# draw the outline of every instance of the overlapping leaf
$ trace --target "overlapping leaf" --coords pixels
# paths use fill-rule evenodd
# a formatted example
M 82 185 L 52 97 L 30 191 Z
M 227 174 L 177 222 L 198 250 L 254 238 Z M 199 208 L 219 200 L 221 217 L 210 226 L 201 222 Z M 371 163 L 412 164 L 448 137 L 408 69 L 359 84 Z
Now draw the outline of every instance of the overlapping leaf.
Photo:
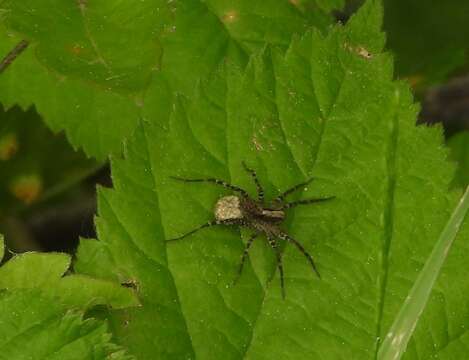
M 139 305 L 131 290 L 123 288 L 118 284 L 103 280 L 94 279 L 81 275 L 62 276 L 70 264 L 70 256 L 63 254 L 50 254 L 26 253 L 15 257 L 0 267 L 0 345 L 2 349 L 0 359 L 32 358 L 37 359 L 106 359 L 110 357 L 118 359 L 130 359 L 124 350 L 110 342 L 110 335 L 103 320 L 84 319 L 84 311 L 97 304 L 106 304 L 117 308 Z M 0 245 L 3 253 L 3 238 L 0 237 Z
M 416 109 L 406 86 L 392 82 L 392 58 L 381 53 L 384 40 L 380 30 L 382 10 L 377 1 L 369 1 L 345 27 L 335 26 L 326 37 L 314 31 L 292 41 L 286 55 L 272 47 L 251 58 L 245 71 L 235 65 L 217 68 L 206 81 L 200 81 L 193 97 L 172 96 L 166 77 L 155 77 L 148 91 L 142 124 L 126 148 L 126 159 L 112 161 L 115 190 L 100 191 L 99 243 L 87 241 L 81 247 L 77 266 L 87 273 L 128 282 L 141 294 L 143 308 L 112 313 L 116 337 L 139 357 L 178 358 L 183 356 L 200 358 L 315 359 L 375 358 L 379 344 L 456 203 L 458 194 L 448 192 L 452 167 L 445 159 L 440 128 L 415 128 Z M 246 233 L 230 228 L 207 229 L 177 243 L 165 244 L 165 239 L 180 235 L 212 218 L 212 205 L 226 190 L 207 184 L 183 184 L 170 179 L 170 175 L 223 178 L 254 192 L 252 181 L 241 167 L 243 160 L 256 169 L 269 197 L 313 175 L 317 180 L 300 195 L 305 197 L 335 195 L 337 200 L 314 207 L 299 208 L 289 214 L 286 228 L 316 258 L 323 280 L 316 279 L 303 255 L 285 243 L 286 301 L 281 298 L 274 258 L 264 240 L 257 240 L 239 284 L 232 286 Z M 457 279 L 449 284 L 439 283 L 407 356 L 414 359 L 443 354 L 456 338 L 464 342 L 464 320 L 469 313 L 463 299 L 469 290 L 463 283 L 463 258 L 468 254 L 462 240 L 467 234 L 467 225 L 450 257 L 443 276 Z M 427 330 L 444 334 L 450 327 L 449 335 L 436 344 L 427 338 Z M 100 259 L 110 266 L 97 268 Z
M 77 1 L 66 3 L 56 0 L 37 3 L 33 1 L 20 2 L 5 0 L 0 2 L 7 31 L 2 31 L 1 53 L 6 54 L 24 36 L 33 43 L 0 78 L 1 100 L 7 107 L 18 103 L 25 107 L 34 104 L 52 130 L 65 130 L 74 147 L 83 147 L 87 154 L 100 158 L 118 150 L 122 139 L 130 135 L 137 123 L 142 103 L 148 101 L 145 93 L 152 76 L 161 70 L 169 77 L 171 86 L 175 91 L 192 92 L 194 81 L 212 70 L 226 59 L 244 65 L 250 53 L 268 44 L 287 46 L 293 33 L 304 33 L 311 25 L 324 30 L 332 19 L 325 11 L 339 5 L 343 2 L 308 1 L 299 3 L 285 1 L 239 1 L 235 3 L 224 0 L 163 1 L 130 3 L 102 0 L 97 2 Z M 21 38 L 9 32 L 21 33 Z
M 4 292 L 0 294 L 0 308 L 2 315 L 2 326 L 0 326 L 0 344 L 2 348 L 0 359 L 18 359 L 23 358 L 46 359 L 107 359 L 111 358 L 126 360 L 132 359 L 123 350 L 110 342 L 110 336 L 104 323 L 92 319 L 84 320 L 79 312 L 64 312 L 63 308 L 52 299 L 44 296 L 37 290 L 18 290 L 11 292 Z

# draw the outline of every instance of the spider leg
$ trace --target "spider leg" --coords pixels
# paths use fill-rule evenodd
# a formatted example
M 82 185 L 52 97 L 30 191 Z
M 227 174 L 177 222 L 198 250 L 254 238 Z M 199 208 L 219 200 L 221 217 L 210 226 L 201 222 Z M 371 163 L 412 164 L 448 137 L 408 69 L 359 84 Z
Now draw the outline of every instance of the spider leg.
M 165 240 L 168 241 L 174 241 L 183 239 L 191 235 L 204 228 L 209 227 L 216 225 L 222 224 L 222 222 L 216 220 L 212 220 L 196 228 L 181 236 L 174 238 Z
M 283 204 L 282 210 L 283 209 L 287 209 L 295 207 L 299 205 L 306 205 L 314 203 L 326 201 L 331 200 L 335 198 L 335 196 L 330 196 L 332 197 L 321 198 L 317 198 L 301 200 Z
M 321 277 L 317 269 L 314 261 L 312 257 L 299 242 L 287 234 L 282 232 L 278 235 L 279 238 L 290 242 L 294 244 L 299 250 L 307 258 L 311 265 L 314 271 L 319 278 L 321 278 Z
M 223 187 L 242 194 L 243 196 L 248 197 L 248 195 L 246 191 L 242 189 L 241 188 L 219 179 L 211 178 L 190 179 L 179 177 L 174 176 L 170 176 L 170 178 L 180 181 L 187 182 L 204 182 L 213 183 L 219 185 Z
M 264 199 L 264 191 L 258 179 L 257 174 L 254 170 L 249 168 L 243 160 L 242 164 L 244 168 L 252 177 L 255 183 L 257 188 L 258 199 L 261 203 Z
M 314 178 L 310 178 L 310 179 L 302 183 L 300 183 L 287 190 L 274 199 L 274 201 L 281 202 L 285 199 L 285 197 L 299 189 L 311 183 Z
M 250 247 L 252 244 L 255 238 L 259 235 L 258 233 L 254 233 L 249 239 L 247 242 L 242 255 L 241 260 L 237 274 L 234 281 L 234 284 L 236 284 L 240 277 L 242 273 L 243 267 L 249 251 Z
M 215 220 L 217 219 L 210 221 L 196 228 L 181 236 L 174 238 L 165 240 L 168 241 L 166 242 L 180 240 L 185 238 L 191 235 L 204 228 L 210 227 L 216 225 L 235 225 L 244 226 L 244 224 L 243 220 L 235 220 L 231 219 L 225 220 Z
M 272 236 L 268 235 L 268 240 L 271 247 L 272 247 L 276 254 L 277 260 L 277 266 L 279 271 L 280 279 L 281 286 L 282 298 L 285 299 L 285 295 L 284 276 L 282 259 L 282 255 L 279 248 L 278 244 Z

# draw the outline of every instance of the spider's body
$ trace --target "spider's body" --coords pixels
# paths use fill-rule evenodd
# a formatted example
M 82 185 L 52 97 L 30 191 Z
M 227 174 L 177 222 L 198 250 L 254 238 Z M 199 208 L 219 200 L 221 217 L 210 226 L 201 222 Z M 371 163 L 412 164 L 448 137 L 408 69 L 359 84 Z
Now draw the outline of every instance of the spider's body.
M 312 179 L 306 182 L 297 185 L 286 191 L 275 199 L 272 207 L 267 207 L 264 203 L 264 195 L 262 187 L 259 182 L 255 171 L 250 169 L 243 162 L 243 165 L 253 178 L 257 186 L 258 196 L 258 201 L 252 199 L 246 191 L 236 186 L 230 184 L 221 180 L 211 178 L 203 179 L 188 179 L 173 177 L 175 179 L 186 182 L 209 182 L 217 184 L 236 192 L 239 195 L 231 195 L 220 198 L 215 205 L 214 213 L 215 219 L 181 236 L 167 241 L 180 240 L 194 233 L 203 228 L 215 225 L 236 225 L 248 228 L 254 231 L 247 243 L 243 253 L 238 274 L 239 278 L 250 247 L 254 239 L 261 234 L 265 235 L 271 247 L 275 250 L 277 257 L 277 263 L 280 274 L 282 293 L 285 297 L 282 259 L 277 239 L 285 240 L 295 245 L 307 258 L 316 274 L 319 275 L 314 262 L 309 253 L 305 250 L 301 244 L 282 230 L 279 226 L 284 220 L 286 215 L 285 210 L 299 205 L 303 205 L 328 200 L 335 197 L 310 199 L 291 202 L 284 202 L 285 197 L 291 193 L 307 185 Z
M 254 224 L 258 221 L 264 221 L 267 223 L 273 223 L 273 224 L 282 222 L 285 218 L 285 212 L 281 209 L 270 209 L 264 208 L 262 203 L 254 201 L 251 197 L 242 197 L 231 195 L 220 198 L 215 205 L 215 219 L 219 221 L 238 220 L 242 220 L 248 222 L 253 219 L 252 224 Z

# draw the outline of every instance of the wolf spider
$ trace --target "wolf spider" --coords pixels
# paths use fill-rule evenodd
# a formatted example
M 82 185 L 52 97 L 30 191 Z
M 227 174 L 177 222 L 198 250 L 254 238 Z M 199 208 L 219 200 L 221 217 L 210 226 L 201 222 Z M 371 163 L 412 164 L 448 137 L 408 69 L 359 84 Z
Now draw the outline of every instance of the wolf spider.
M 295 245 L 298 249 L 308 260 L 315 274 L 320 277 L 314 261 L 312 257 L 299 242 L 278 227 L 285 220 L 285 210 L 293 208 L 299 205 L 305 205 L 330 200 L 336 197 L 316 198 L 288 202 L 284 202 L 287 196 L 310 183 L 314 179 L 311 178 L 305 182 L 296 185 L 281 194 L 271 202 L 270 206 L 266 206 L 264 200 L 264 192 L 255 171 L 249 168 L 242 162 L 244 168 L 252 178 L 257 188 L 258 200 L 254 200 L 245 190 L 222 180 L 211 178 L 190 179 L 172 176 L 173 179 L 185 182 L 207 182 L 222 186 L 238 194 L 234 195 L 224 196 L 217 201 L 214 211 L 215 218 L 181 236 L 166 240 L 171 241 L 180 240 L 189 236 L 202 229 L 216 225 L 235 225 L 245 227 L 254 231 L 245 246 L 235 281 L 236 283 L 242 272 L 244 264 L 250 248 L 255 238 L 264 233 L 276 255 L 281 285 L 282 297 L 285 298 L 284 277 L 282 258 L 277 239 L 285 240 Z

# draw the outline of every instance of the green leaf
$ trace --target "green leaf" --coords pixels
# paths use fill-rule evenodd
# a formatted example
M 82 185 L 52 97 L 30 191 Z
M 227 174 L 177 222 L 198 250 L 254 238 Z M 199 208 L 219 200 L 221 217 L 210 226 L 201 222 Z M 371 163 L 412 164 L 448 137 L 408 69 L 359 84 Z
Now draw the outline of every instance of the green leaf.
M 85 243 L 76 262 L 86 273 L 127 282 L 136 288 L 143 307 L 110 312 L 115 338 L 139 358 L 210 358 L 374 359 L 383 339 L 461 194 L 448 191 L 452 166 L 446 160 L 440 128 L 414 127 L 417 110 L 406 85 L 393 82 L 392 59 L 382 52 L 384 37 L 380 31 L 382 11 L 379 1 L 370 1 L 344 26 L 334 26 L 326 36 L 316 31 L 294 38 L 285 54 L 273 46 L 251 57 L 245 70 L 233 63 L 216 67 L 207 79 L 199 81 L 193 96 L 173 95 L 167 76 L 155 76 L 147 93 L 142 122 L 125 148 L 125 159 L 112 159 L 114 190 L 100 190 L 98 228 L 100 245 Z M 187 184 L 175 181 L 170 176 L 220 178 L 241 186 L 254 195 L 255 185 L 240 163 L 244 161 L 257 172 L 269 198 L 314 175 L 315 181 L 297 197 L 337 196 L 334 201 L 289 211 L 285 229 L 313 255 L 322 277 L 316 278 L 304 256 L 289 244 L 282 244 L 287 297 L 282 299 L 274 254 L 262 238 L 255 241 L 240 281 L 233 284 L 248 231 L 220 227 L 205 229 L 179 242 L 166 243 L 165 239 L 177 237 L 212 219 L 214 202 L 229 191 L 211 184 Z M 408 358 L 427 358 L 444 353 L 457 340 L 464 342 L 464 325 L 469 315 L 467 300 L 469 285 L 464 278 L 468 251 L 463 242 L 469 231 L 466 223 L 453 247 L 436 288 L 409 347 Z M 427 334 L 445 334 L 447 324 L 452 332 L 435 344 Z M 97 267 L 100 258 L 110 267 Z M 440 303 L 447 300 L 448 312 Z M 94 248 L 98 256 L 90 259 Z
M 54 253 L 45 254 L 37 253 L 26 253 L 17 255 L 0 267 L 0 348 L 1 346 L 0 359 L 24 359 L 28 358 L 41 359 L 118 359 L 127 360 L 132 359 L 123 349 L 110 342 L 111 336 L 108 332 L 106 323 L 89 317 L 84 320 L 84 312 L 96 304 L 102 304 L 117 308 L 139 305 L 132 290 L 122 287 L 118 284 L 81 275 L 70 275 L 62 277 L 70 265 L 70 255 Z M 3 253 L 3 237 L 0 236 L 1 257 Z
M 463 187 L 469 185 L 469 131 L 463 131 L 453 136 L 449 139 L 447 143 L 450 149 L 451 153 L 451 158 L 458 163 L 458 166 L 454 181 L 455 185 Z
M 94 2 L 83 1 L 75 2 L 64 2 L 57 0 L 48 0 L 38 3 L 33 0 L 27 0 L 20 2 L 5 0 L 1 4 L 5 10 L 4 21 L 8 27 L 20 33 L 29 40 L 34 40 L 37 44 L 35 51 L 37 61 L 48 68 L 72 78 L 76 77 L 102 87 L 135 94 L 145 88 L 151 77 L 154 67 L 159 66 L 159 59 L 162 49 L 157 40 L 170 16 L 169 9 L 161 0 L 157 6 L 151 2 L 142 2 L 137 5 L 124 2 L 117 3 L 109 0 Z
M 24 37 L 32 43 L 0 77 L 0 101 L 8 107 L 19 103 L 24 109 L 33 103 L 53 131 L 64 130 L 74 147 L 83 147 L 86 154 L 102 159 L 110 153 L 119 152 L 122 139 L 129 136 L 137 124 L 142 104 L 148 101 L 146 94 L 151 78 L 161 71 L 167 76 L 174 91 L 192 93 L 194 81 L 210 72 L 227 59 L 244 66 L 250 54 L 268 44 L 287 46 L 292 35 L 296 33 L 303 34 L 311 25 L 324 31 L 333 19 L 326 12 L 343 2 L 310 1 L 301 5 L 285 0 L 253 1 L 199 0 L 126 3 L 107 0 L 94 3 L 83 1 L 67 3 L 57 0 L 50 0 L 40 3 L 30 0 L 22 2 L 3 0 L 1 4 L 6 30 L 1 32 L 0 53 L 6 54 Z
M 33 104 L 48 126 L 55 132 L 65 130 L 69 141 L 75 148 L 82 147 L 87 155 L 103 159 L 111 152 L 117 152 L 120 148 L 122 138 L 130 133 L 135 126 L 138 118 L 138 107 L 134 101 L 128 97 L 80 80 L 75 78 L 71 78 L 46 68 L 36 59 L 34 46 L 29 46 L 0 77 L 1 102 L 8 108 L 18 103 L 25 110 Z M 1 29 L 0 52 L 5 55 L 23 38 Z
M 292 34 L 302 34 L 312 26 L 324 31 L 331 22 L 331 17 L 320 9 L 319 1 L 310 1 L 302 7 L 295 1 L 276 0 L 260 1 L 244 0 L 235 2 L 223 0 L 202 1 L 198 0 L 179 1 L 176 10 L 176 14 L 171 34 L 163 39 L 164 49 L 162 69 L 174 91 L 180 91 L 190 95 L 194 89 L 193 82 L 209 74 L 227 59 L 241 66 L 245 65 L 250 54 L 261 49 L 267 44 L 271 44 L 286 48 L 290 41 Z M 337 6 L 342 5 L 341 1 L 321 7 L 328 11 Z
M 0 345 L 2 349 L 0 359 L 110 359 L 108 358 L 127 360 L 131 359 L 123 350 L 110 342 L 110 336 L 107 332 L 105 324 L 92 319 L 83 320 L 83 314 L 71 311 L 67 312 L 54 300 L 44 296 L 37 290 L 16 290 L 0 293 Z
M 0 289 L 12 290 L 17 289 L 29 289 L 36 288 L 41 289 L 44 294 L 59 298 L 62 303 L 70 307 L 75 307 L 86 309 L 98 304 L 107 304 L 116 308 L 123 308 L 140 304 L 131 290 L 124 288 L 114 282 L 96 279 L 82 275 L 70 275 L 62 277 L 69 267 L 71 259 L 69 255 L 56 253 L 25 253 L 12 258 L 0 268 Z
M 445 80 L 449 73 L 467 62 L 467 39 L 469 31 L 466 25 L 469 3 L 452 0 L 434 3 L 430 7 L 427 1 L 420 0 L 385 0 L 384 5 L 384 28 L 388 36 L 388 46 L 396 55 L 396 70 L 399 75 L 410 77 L 413 82 L 417 83 L 422 82 L 429 83 Z

